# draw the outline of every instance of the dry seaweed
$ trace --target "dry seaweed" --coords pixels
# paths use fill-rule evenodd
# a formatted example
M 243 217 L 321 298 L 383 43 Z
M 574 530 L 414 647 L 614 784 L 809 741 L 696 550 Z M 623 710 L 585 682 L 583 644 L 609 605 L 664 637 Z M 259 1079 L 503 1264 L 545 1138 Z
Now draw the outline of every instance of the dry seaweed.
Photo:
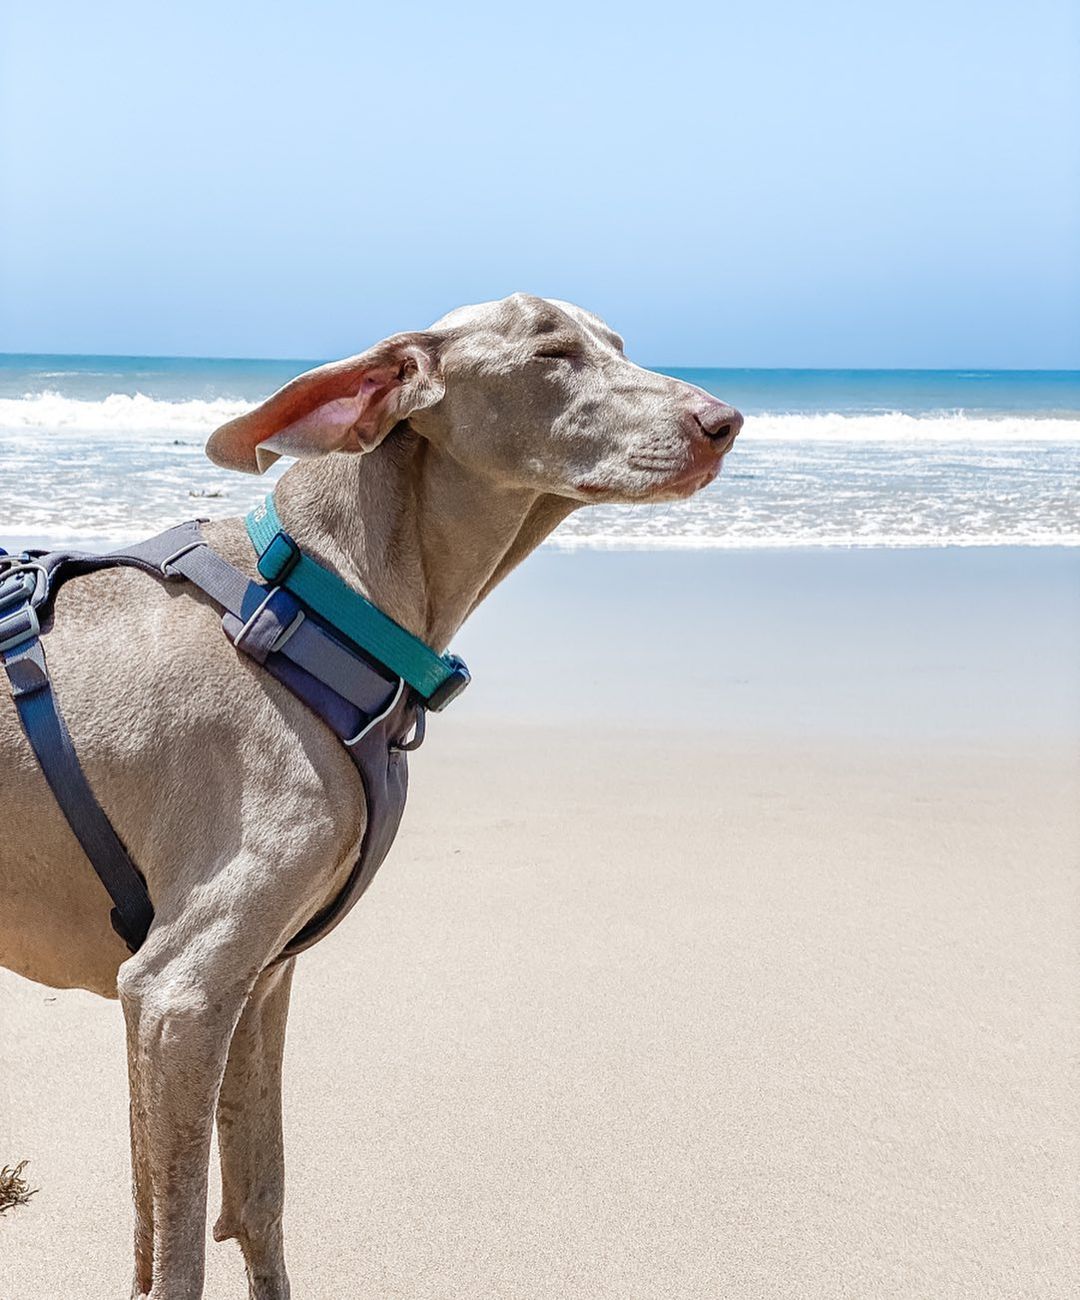
M 13 1167 L 5 1166 L 0 1172 L 0 1215 L 13 1207 L 27 1203 L 37 1190 L 30 1188 L 22 1175 L 28 1161 L 24 1161 Z

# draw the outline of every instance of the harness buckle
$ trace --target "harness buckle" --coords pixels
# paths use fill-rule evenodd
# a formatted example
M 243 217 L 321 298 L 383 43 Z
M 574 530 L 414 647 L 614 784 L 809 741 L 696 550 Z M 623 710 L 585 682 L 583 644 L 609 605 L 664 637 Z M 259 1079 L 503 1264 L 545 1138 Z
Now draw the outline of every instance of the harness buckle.
M 434 712 L 441 712 L 461 694 L 471 682 L 471 675 L 465 663 L 456 655 L 448 655 L 447 660 L 452 666 L 452 672 L 425 701 L 425 707 Z
M 23 569 L 5 576 L 0 572 L 0 612 L 14 605 L 21 605 L 31 600 L 37 584 L 36 572 Z
M 48 592 L 48 570 L 34 559 L 20 559 L 16 562 L 5 566 L 7 572 L 0 572 L 0 656 L 27 642 L 35 640 L 40 635 L 40 622 L 34 598 L 40 584 L 42 588 L 42 600 Z
M 0 656 L 25 642 L 36 639 L 40 633 L 40 624 L 36 608 L 27 600 L 25 604 L 0 618 Z
M 294 540 L 283 530 L 279 530 L 259 556 L 257 562 L 258 571 L 266 581 L 274 585 L 280 585 L 301 559 L 301 550 Z

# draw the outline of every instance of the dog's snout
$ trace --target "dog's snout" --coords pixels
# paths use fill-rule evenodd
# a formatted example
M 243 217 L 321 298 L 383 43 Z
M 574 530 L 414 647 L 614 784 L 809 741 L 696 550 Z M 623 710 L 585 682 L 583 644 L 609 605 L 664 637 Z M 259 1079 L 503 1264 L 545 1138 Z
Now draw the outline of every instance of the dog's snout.
M 698 427 L 711 442 L 732 442 L 743 426 L 743 416 L 738 410 L 719 400 L 714 400 L 703 404 L 693 411 L 693 417 Z

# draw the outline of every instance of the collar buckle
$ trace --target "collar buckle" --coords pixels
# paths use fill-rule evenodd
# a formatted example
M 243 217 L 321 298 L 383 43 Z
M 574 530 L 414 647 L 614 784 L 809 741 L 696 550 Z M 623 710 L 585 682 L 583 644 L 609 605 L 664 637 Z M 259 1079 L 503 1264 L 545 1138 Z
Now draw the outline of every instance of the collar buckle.
M 425 707 L 434 712 L 440 712 L 461 695 L 471 681 L 471 675 L 466 665 L 457 655 L 446 655 L 446 660 L 453 670 L 426 700 Z
M 280 585 L 291 571 L 295 568 L 301 557 L 301 550 L 290 535 L 279 529 L 259 556 L 257 562 L 257 568 L 262 577 L 273 585 Z

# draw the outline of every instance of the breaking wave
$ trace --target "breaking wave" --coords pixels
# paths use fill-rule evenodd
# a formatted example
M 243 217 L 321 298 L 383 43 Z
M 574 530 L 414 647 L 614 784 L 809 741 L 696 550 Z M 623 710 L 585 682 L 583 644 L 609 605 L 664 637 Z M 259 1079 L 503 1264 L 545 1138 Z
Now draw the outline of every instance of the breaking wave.
M 915 416 L 900 412 L 860 415 L 828 413 L 816 414 L 764 414 L 747 418 L 743 436 L 748 439 L 801 442 L 983 442 L 1003 443 L 1024 442 L 1080 442 L 1080 420 L 1054 417 L 1009 415 L 1000 417 L 970 416 L 962 412 Z
M 808 546 L 1080 545 L 1080 420 L 1050 414 L 969 415 L 959 412 L 916 415 L 901 413 L 762 414 L 751 416 L 719 480 L 683 505 L 627 508 L 598 507 L 573 514 L 551 541 L 555 546 L 652 549 Z M 252 408 L 240 397 L 165 398 L 117 393 L 93 400 L 46 391 L 21 397 L 0 397 L 0 545 L 99 545 L 146 536 L 193 514 L 215 517 L 242 513 L 266 491 L 286 462 L 261 479 L 228 472 L 207 461 L 202 446 L 214 428 Z
M 961 412 L 914 416 L 901 412 L 874 414 L 761 414 L 748 416 L 742 438 L 747 441 L 829 442 L 1080 442 L 1080 420 L 1051 416 L 972 416 Z M 16 398 L 0 398 L 0 429 L 9 432 L 27 431 L 49 435 L 70 432 L 94 433 L 103 437 L 206 436 L 219 425 L 252 408 L 253 403 L 235 398 L 164 400 L 141 394 L 113 393 L 99 400 L 83 400 L 48 391 Z
M 118 437 L 188 434 L 194 436 L 207 434 L 219 425 L 250 409 L 253 403 L 235 399 L 195 399 L 172 401 L 157 399 L 138 393 L 133 395 L 114 393 L 100 400 L 87 400 L 68 397 L 56 392 L 46 392 L 17 398 L 0 398 L 0 431 L 31 431 L 45 434 L 79 432 Z

